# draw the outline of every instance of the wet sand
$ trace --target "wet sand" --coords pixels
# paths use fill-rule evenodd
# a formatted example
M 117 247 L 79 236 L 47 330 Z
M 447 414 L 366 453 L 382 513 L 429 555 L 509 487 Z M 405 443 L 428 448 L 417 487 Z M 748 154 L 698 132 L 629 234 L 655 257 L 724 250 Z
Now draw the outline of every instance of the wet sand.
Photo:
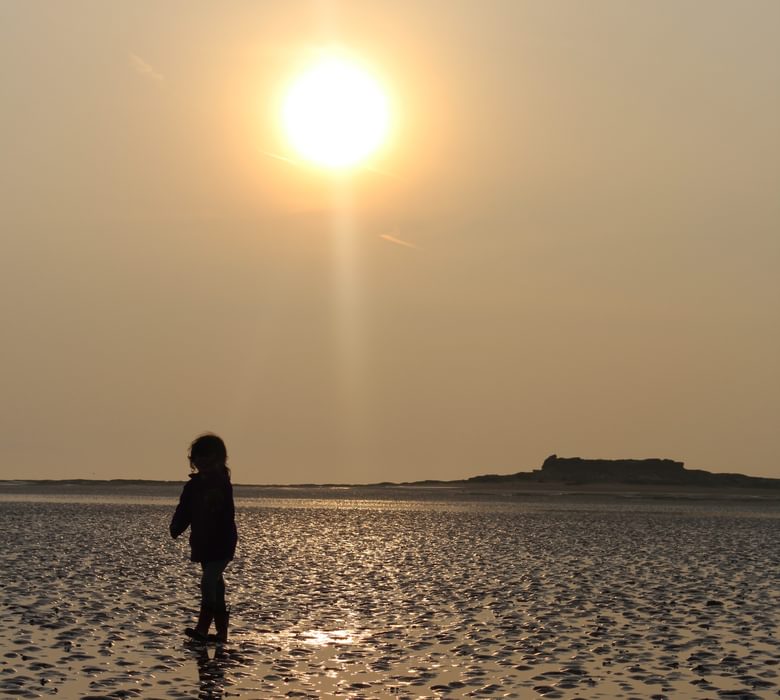
M 261 498 L 239 500 L 240 551 L 225 574 L 233 610 L 230 642 L 223 648 L 191 644 L 181 632 L 194 621 L 198 599 L 196 565 L 188 563 L 186 542 L 171 542 L 166 531 L 174 501 L 146 499 L 15 496 L 0 500 L 0 586 L 0 695 L 9 697 L 114 698 L 302 697 L 731 698 L 767 698 L 780 696 L 780 646 L 777 635 L 780 612 L 780 510 L 776 504 L 581 500 L 546 498 L 513 503 L 478 500 L 340 500 L 329 493 L 329 499 Z

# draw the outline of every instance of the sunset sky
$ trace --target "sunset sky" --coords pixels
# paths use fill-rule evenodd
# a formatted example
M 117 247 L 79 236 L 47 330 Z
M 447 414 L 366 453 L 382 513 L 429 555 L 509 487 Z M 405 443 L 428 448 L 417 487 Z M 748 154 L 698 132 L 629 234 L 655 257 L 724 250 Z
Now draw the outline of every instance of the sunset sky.
M 0 319 L 0 478 L 185 478 L 187 444 L 205 430 L 224 436 L 238 483 L 368 482 L 455 478 L 536 469 L 546 456 L 679 458 L 692 468 L 780 477 L 780 6 L 776 0 L 530 2 L 461 0 L 317 2 L 6 2 L 0 3 Z M 388 132 L 378 150 L 359 167 L 339 172 L 307 163 L 288 141 L 281 116 L 285 95 L 300 72 L 328 51 L 347 57 L 372 75 L 388 103 Z

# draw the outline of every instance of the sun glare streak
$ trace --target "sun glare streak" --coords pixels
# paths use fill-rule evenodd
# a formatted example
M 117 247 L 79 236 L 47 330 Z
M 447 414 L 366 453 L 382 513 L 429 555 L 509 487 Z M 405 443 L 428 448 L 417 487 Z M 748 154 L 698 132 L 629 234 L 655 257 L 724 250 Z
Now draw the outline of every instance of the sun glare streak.
M 359 327 L 360 305 L 360 297 L 356 240 L 356 224 L 351 189 L 348 183 L 336 183 L 333 195 L 333 282 L 334 288 L 338 351 L 340 380 L 343 388 L 345 400 L 349 404 L 353 403 L 361 372 L 362 358 Z
M 368 404 L 365 394 L 366 370 L 366 354 L 364 344 L 363 311 L 363 292 L 360 273 L 362 266 L 359 257 L 358 235 L 359 227 L 354 201 L 355 194 L 350 179 L 338 179 L 334 184 L 332 205 L 333 213 L 332 225 L 334 328 L 336 367 L 339 389 L 339 413 L 345 461 L 353 465 L 361 464 L 370 423 L 367 413 Z

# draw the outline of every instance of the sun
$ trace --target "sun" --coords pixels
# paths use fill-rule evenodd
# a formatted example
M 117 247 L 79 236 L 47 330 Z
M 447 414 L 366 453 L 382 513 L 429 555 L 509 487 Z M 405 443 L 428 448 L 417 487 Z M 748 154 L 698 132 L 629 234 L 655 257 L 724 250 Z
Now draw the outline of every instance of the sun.
M 389 128 L 389 106 L 387 97 L 375 79 L 356 63 L 340 57 L 330 56 L 320 60 L 299 76 L 292 84 L 287 93 L 282 106 L 282 120 L 285 133 L 295 151 L 305 160 L 326 168 L 341 169 L 358 165 L 378 149 L 385 141 Z

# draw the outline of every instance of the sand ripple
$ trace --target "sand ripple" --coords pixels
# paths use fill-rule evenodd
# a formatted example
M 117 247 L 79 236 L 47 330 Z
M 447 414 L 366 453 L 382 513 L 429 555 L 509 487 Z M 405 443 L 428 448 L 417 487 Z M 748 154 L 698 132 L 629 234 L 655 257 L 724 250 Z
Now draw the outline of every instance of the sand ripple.
M 749 510 L 714 510 L 703 504 L 675 507 L 647 504 L 632 508 L 603 505 L 519 505 L 288 501 L 239 508 L 239 556 L 226 573 L 233 610 L 232 640 L 224 649 L 186 643 L 181 630 L 194 619 L 198 596 L 196 568 L 186 562 L 186 546 L 167 539 L 168 506 L 131 503 L 1 502 L 0 694 L 10 697 L 161 698 L 385 697 L 696 698 L 766 698 L 779 696 L 780 645 L 776 636 L 780 617 L 780 514 L 765 506 Z

